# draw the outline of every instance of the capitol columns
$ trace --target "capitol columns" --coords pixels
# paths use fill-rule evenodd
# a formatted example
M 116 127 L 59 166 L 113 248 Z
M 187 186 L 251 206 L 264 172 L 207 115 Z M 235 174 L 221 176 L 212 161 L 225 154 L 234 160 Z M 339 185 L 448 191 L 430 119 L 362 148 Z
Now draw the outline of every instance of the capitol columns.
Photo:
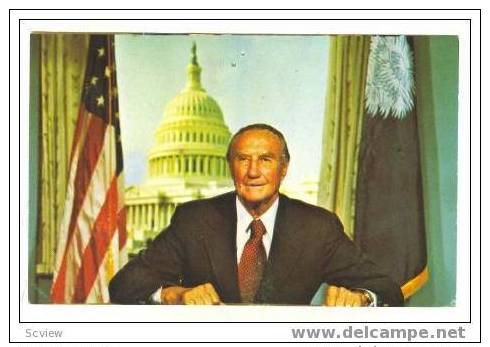
M 160 206 L 159 213 L 159 222 L 158 229 L 160 230 L 166 225 L 165 218 L 165 212 L 166 206 L 165 204 L 161 204 Z
M 153 216 L 153 204 L 148 204 L 147 207 L 148 207 L 147 216 L 147 230 L 153 230 L 154 225 Z
M 208 176 L 210 175 L 209 168 L 209 156 L 207 155 L 205 156 L 204 157 L 204 173 L 207 177 Z
M 128 205 L 130 206 L 127 206 L 127 224 L 126 224 L 128 229 L 133 229 L 134 227 L 134 208 L 132 205 Z
M 211 156 L 210 159 L 210 164 L 211 162 L 210 169 L 210 176 L 216 176 L 216 161 L 214 156 Z
M 162 159 L 163 161 L 163 166 L 162 170 L 164 175 L 167 175 L 169 172 L 168 163 L 169 165 L 169 159 L 170 158 L 166 157 Z
M 139 229 L 140 227 L 140 205 L 134 205 L 133 208 L 134 224 L 133 228 L 135 229 Z
M 222 177 L 226 177 L 226 160 L 224 158 L 220 158 L 221 166 L 221 175 Z
M 195 158 L 197 158 L 193 155 L 190 155 L 189 157 L 189 161 L 188 172 L 192 174 L 193 173 L 195 172 Z
M 197 175 L 201 175 L 201 156 L 199 155 L 195 155 L 196 168 L 195 171 Z
M 160 222 L 160 205 L 157 200 L 157 202 L 155 205 L 154 216 L 154 220 L 153 231 L 158 231 L 160 227 L 159 228 Z
M 180 167 L 179 174 L 183 174 L 185 171 L 184 172 L 185 164 L 185 159 L 183 154 L 182 153 L 179 157 L 180 161 Z
M 146 204 L 144 204 L 143 207 L 142 217 L 143 221 L 143 227 L 145 230 L 148 229 L 149 224 L 148 211 L 148 205 Z
M 139 215 L 139 220 L 140 218 L 139 225 L 139 229 L 144 229 L 144 222 L 145 224 L 144 213 L 145 206 L 143 203 L 141 206 L 140 204 Z

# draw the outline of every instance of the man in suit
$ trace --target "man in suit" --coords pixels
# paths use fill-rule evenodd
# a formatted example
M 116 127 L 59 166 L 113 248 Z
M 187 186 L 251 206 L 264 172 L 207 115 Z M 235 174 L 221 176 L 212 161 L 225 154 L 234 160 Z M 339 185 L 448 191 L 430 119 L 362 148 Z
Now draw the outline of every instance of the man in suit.
M 254 124 L 239 130 L 232 138 L 228 149 L 227 158 L 235 185 L 235 191 L 217 197 L 189 202 L 177 208 L 168 227 L 148 247 L 116 274 L 109 286 L 111 301 L 117 303 L 143 303 L 152 297 L 155 301 L 167 304 L 213 304 L 228 303 L 309 304 L 320 284 L 327 282 L 329 286 L 326 297 L 326 306 L 366 306 L 375 302 L 387 305 L 401 305 L 403 299 L 399 286 L 375 267 L 345 235 L 340 221 L 335 215 L 323 209 L 279 194 L 280 185 L 287 172 L 290 156 L 284 136 L 273 127 L 263 124 Z

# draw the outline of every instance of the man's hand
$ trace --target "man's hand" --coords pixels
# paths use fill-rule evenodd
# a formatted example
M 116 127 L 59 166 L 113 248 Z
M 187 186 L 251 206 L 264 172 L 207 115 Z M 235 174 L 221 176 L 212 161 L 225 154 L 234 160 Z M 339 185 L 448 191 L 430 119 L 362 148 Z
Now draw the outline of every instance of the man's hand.
M 324 305 L 329 306 L 340 306 L 351 307 L 368 306 L 370 303 L 369 297 L 364 292 L 357 290 L 350 290 L 343 287 L 338 287 L 330 285 L 327 290 L 326 295 L 325 301 Z
M 216 305 L 222 303 L 216 291 L 211 283 L 206 283 L 193 288 L 188 288 L 176 286 L 164 288 L 161 293 L 161 299 L 163 304 L 174 304 L 197 305 Z

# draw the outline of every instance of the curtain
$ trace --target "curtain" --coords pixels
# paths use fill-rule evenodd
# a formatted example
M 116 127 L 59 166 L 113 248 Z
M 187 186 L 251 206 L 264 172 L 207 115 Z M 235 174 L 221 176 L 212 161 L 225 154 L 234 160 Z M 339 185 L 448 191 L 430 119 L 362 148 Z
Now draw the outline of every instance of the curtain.
M 366 80 L 370 40 L 370 36 L 334 36 L 330 38 L 329 65 L 322 147 L 322 163 L 320 172 L 318 204 L 337 214 L 343 223 L 347 235 L 353 239 L 355 208 L 356 186 L 357 177 L 359 146 L 364 115 L 364 93 Z
M 69 158 L 78 111 L 82 88 L 88 45 L 88 35 L 76 34 L 41 34 L 41 56 L 40 71 L 41 87 L 40 156 L 38 169 L 40 182 L 39 186 L 40 202 L 36 258 L 36 273 L 41 274 L 51 274 L 54 268 L 55 251 L 57 240 L 57 232 L 60 226 L 65 200 Z

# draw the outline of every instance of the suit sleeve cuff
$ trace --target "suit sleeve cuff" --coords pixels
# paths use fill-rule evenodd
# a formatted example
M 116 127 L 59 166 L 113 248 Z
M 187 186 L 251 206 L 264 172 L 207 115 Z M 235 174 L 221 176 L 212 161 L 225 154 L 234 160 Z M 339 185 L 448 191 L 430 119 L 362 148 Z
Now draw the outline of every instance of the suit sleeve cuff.
M 160 304 L 162 303 L 161 299 L 161 295 L 162 289 L 161 287 L 155 291 L 151 296 L 151 302 L 155 304 Z

